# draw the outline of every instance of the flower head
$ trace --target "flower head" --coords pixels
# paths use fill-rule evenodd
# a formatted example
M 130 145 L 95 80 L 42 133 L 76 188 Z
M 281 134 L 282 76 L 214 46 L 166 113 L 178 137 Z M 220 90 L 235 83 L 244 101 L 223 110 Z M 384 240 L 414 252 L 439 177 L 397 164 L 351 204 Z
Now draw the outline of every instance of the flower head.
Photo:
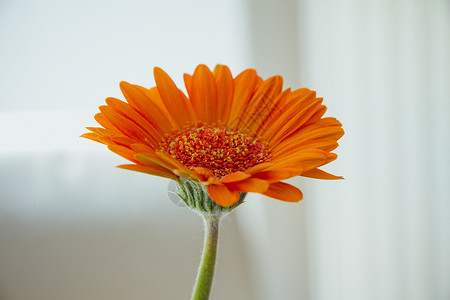
M 341 123 L 334 118 L 323 117 L 326 109 L 314 91 L 304 88 L 292 91 L 288 89 L 282 91 L 282 76 L 275 76 L 262 80 L 253 69 L 248 69 L 233 78 L 228 66 L 218 65 L 212 73 L 205 65 L 199 65 L 192 76 L 185 73 L 184 78 L 188 97 L 181 91 L 161 68 L 154 68 L 156 87 L 148 89 L 124 82 L 119 84 L 127 103 L 114 98 L 106 98 L 106 106 L 100 106 L 100 112 L 94 117 L 102 127 L 87 127 L 90 132 L 81 136 L 107 145 L 110 150 L 133 162 L 118 167 L 177 180 L 186 179 L 206 186 L 207 193 L 219 206 L 228 207 L 234 205 L 241 199 L 242 193 L 255 192 L 281 200 L 293 202 L 301 200 L 302 194 L 298 188 L 280 181 L 296 176 L 302 176 L 323 179 L 341 179 L 317 168 L 336 159 L 338 155 L 331 153 L 338 145 L 337 140 L 344 134 Z

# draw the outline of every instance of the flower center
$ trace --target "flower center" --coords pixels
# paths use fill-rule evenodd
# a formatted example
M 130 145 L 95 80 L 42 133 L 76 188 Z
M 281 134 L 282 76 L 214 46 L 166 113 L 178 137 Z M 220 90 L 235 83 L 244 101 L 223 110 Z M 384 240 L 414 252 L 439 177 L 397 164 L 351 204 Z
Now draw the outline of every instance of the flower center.
M 216 128 L 205 126 L 191 129 L 178 134 L 174 137 L 170 138 L 163 144 L 162 149 L 181 162 L 187 167 L 191 168 L 196 167 L 201 167 L 209 169 L 219 178 L 231 173 L 238 171 L 243 171 L 266 160 L 269 155 L 266 145 L 255 138 L 232 129 L 226 128 Z

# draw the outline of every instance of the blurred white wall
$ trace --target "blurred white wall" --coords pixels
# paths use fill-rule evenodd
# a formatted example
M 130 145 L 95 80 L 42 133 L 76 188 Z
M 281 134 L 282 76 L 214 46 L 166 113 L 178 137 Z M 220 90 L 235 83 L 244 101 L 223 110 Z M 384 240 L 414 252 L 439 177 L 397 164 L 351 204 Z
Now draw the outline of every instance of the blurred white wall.
M 159 1 L 142 1 L 138 0 L 122 1 L 99 1 L 13 0 L 1 0 L 0 5 L 0 40 L 1 44 L 0 69 L 0 111 L 63 109 L 86 109 L 90 110 L 108 96 L 121 97 L 118 82 L 123 80 L 149 87 L 153 85 L 153 66 L 159 66 L 172 75 L 175 82 L 183 87 L 182 72 L 192 72 L 198 64 L 203 63 L 212 66 L 218 63 L 227 63 L 236 73 L 248 66 L 248 53 L 246 15 L 244 3 L 238 0 L 226 1 L 208 1 L 204 0 L 188 1 L 175 0 Z
M 428 299 L 445 300 L 450 298 L 450 156 L 450 6 L 448 1 L 332 1 L 328 0 L 198 1 L 4 1 L 0 2 L 0 229 L 0 299 L 188 299 L 199 260 L 203 235 L 200 218 L 171 204 L 165 195 L 168 181 L 113 168 L 124 161 L 101 146 L 78 138 L 85 126 L 94 125 L 93 115 L 106 96 L 121 97 L 117 82 L 124 80 L 146 86 L 153 86 L 152 67 L 162 66 L 182 88 L 182 72 L 192 72 L 198 63 L 229 65 L 235 75 L 246 67 L 255 67 L 263 76 L 284 74 L 286 86 L 315 88 L 329 108 L 328 115 L 337 117 L 344 125 L 346 132 L 338 149 L 339 159 L 324 169 L 346 177 L 345 181 L 292 180 L 304 191 L 305 199 L 296 205 L 252 195 L 245 204 L 223 222 L 218 266 L 212 299 L 309 299 L 313 300 L 354 299 Z
M 328 105 L 330 114 L 337 116 L 343 122 L 346 132 L 339 149 L 340 157 L 328 169 L 345 176 L 345 181 L 329 183 L 308 181 L 308 185 L 315 191 L 305 203 L 308 220 L 308 242 L 310 269 L 310 299 L 450 299 L 450 293 L 450 140 L 450 3 L 446 1 L 320 1 L 301 1 L 299 12 L 300 26 L 301 84 L 319 91 Z

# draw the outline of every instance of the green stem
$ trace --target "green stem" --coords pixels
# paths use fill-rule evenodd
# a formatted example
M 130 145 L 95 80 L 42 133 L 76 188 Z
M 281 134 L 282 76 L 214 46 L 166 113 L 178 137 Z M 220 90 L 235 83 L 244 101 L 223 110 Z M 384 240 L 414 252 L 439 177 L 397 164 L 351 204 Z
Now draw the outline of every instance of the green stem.
M 196 282 L 194 288 L 193 294 L 191 300 L 208 300 L 209 298 L 214 273 L 217 249 L 217 245 L 219 229 L 219 217 L 210 217 L 204 216 L 205 232 L 205 238 L 203 254 L 197 276 Z

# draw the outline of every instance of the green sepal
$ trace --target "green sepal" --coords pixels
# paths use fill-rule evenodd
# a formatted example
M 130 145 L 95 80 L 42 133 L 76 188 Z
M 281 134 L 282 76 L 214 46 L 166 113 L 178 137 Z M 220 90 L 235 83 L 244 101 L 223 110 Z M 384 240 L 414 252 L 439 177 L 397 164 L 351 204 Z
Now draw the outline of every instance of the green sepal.
M 216 203 L 209 195 L 205 186 L 195 181 L 190 180 L 182 178 L 179 178 L 179 182 L 177 184 L 177 194 L 184 203 L 191 209 L 199 213 L 204 216 L 219 216 L 230 212 L 238 206 L 243 203 L 247 193 L 240 193 L 240 198 L 238 202 L 231 206 L 227 207 L 223 207 Z

